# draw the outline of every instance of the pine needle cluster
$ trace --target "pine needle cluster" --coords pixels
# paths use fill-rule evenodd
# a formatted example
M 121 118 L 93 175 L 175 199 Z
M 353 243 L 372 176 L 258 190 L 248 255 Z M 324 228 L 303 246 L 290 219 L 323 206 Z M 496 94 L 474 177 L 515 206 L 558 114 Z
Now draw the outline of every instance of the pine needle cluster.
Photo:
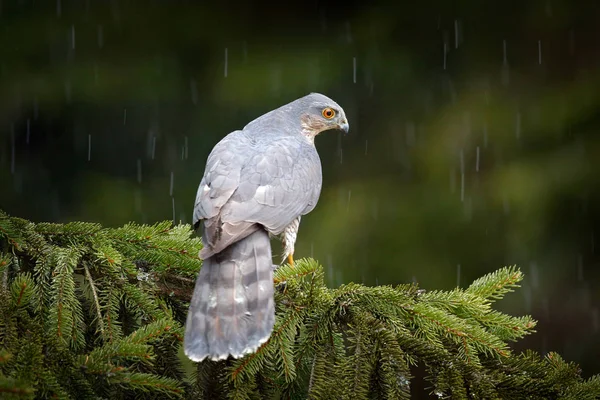
M 128 224 L 120 228 L 104 228 L 98 224 L 77 222 L 65 224 L 34 223 L 0 213 L 0 398 L 112 399 L 159 398 L 251 399 L 255 398 L 326 399 L 409 399 L 416 366 L 425 370 L 430 392 L 439 398 L 532 399 L 600 399 L 600 376 L 584 380 L 577 365 L 566 362 L 555 352 L 543 357 L 531 351 L 514 355 L 507 344 L 534 332 L 535 322 L 530 316 L 515 317 L 493 310 L 492 303 L 517 287 L 524 275 L 515 267 L 502 268 L 477 280 L 467 288 L 448 291 L 422 291 L 415 284 L 369 287 L 351 283 L 332 290 L 325 285 L 322 267 L 313 260 L 299 260 L 293 268 L 285 264 L 275 272 L 277 316 L 272 336 L 257 352 L 240 359 L 192 364 L 182 355 L 181 346 L 187 308 L 201 263 L 197 255 L 202 246 L 188 225 L 173 226 L 170 222 L 147 225 Z

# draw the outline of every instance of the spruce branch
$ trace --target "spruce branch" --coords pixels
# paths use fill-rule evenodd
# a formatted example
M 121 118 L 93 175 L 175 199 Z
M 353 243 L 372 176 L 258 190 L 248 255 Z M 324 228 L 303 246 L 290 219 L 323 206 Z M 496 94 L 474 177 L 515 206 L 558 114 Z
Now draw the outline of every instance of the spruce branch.
M 524 275 L 515 267 L 506 267 L 480 278 L 466 289 L 422 291 L 414 284 L 372 287 L 351 283 L 332 289 L 325 284 L 323 268 L 313 259 L 298 260 L 293 268 L 285 264 L 274 272 L 276 323 L 269 340 L 255 352 L 240 359 L 217 362 L 205 361 L 192 368 L 180 353 L 187 307 L 201 263 L 197 255 L 202 246 L 189 225 L 172 226 L 170 221 L 151 225 L 128 224 L 115 229 L 87 223 L 37 224 L 0 213 L 0 313 L 0 397 L 8 393 L 15 398 L 207 398 L 211 399 L 232 398 L 409 398 L 414 366 L 424 367 L 431 393 L 438 397 L 519 399 L 566 398 L 599 398 L 600 380 L 596 375 L 584 381 L 578 366 L 553 353 L 543 357 L 531 351 L 514 355 L 507 343 L 534 333 L 535 321 L 529 316 L 514 317 L 493 309 L 493 302 L 517 288 Z

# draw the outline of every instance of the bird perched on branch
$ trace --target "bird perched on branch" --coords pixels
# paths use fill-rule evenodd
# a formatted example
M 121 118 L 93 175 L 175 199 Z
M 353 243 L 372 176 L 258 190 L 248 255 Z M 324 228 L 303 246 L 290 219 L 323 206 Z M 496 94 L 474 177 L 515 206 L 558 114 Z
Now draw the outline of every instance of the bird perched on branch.
M 281 237 L 284 243 L 284 258 L 293 265 L 294 248 L 301 217 L 314 209 L 319 198 L 322 184 L 321 162 L 314 144 L 314 137 L 324 130 L 339 129 L 347 132 L 349 127 L 344 110 L 335 102 L 322 94 L 312 93 L 258 117 L 244 127 L 227 135 L 211 151 L 196 197 L 193 217 L 195 229 L 203 222 L 203 248 L 200 253 L 203 265 L 197 279 L 186 322 L 184 345 L 185 354 L 192 360 L 237 358 L 254 351 L 270 337 L 275 317 L 272 257 L 269 234 Z

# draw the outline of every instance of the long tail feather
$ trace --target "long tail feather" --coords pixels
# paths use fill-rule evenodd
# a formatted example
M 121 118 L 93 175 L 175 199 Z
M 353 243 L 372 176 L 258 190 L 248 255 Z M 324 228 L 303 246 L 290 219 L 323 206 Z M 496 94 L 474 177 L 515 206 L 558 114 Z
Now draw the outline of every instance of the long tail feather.
M 269 338 L 274 324 L 273 274 L 269 236 L 265 230 L 260 229 L 217 254 L 205 259 L 197 279 L 187 318 L 184 342 L 184 352 L 192 361 L 200 361 L 207 357 L 213 360 L 225 359 L 230 355 L 237 358 L 254 351 Z

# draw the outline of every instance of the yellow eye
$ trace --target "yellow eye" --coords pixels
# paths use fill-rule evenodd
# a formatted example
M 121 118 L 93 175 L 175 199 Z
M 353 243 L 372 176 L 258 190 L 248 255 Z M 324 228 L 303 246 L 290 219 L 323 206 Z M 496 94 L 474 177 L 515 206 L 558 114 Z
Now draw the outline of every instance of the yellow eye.
M 329 108 L 324 108 L 322 112 L 323 117 L 327 119 L 331 119 L 335 116 L 335 112 L 333 109 Z

